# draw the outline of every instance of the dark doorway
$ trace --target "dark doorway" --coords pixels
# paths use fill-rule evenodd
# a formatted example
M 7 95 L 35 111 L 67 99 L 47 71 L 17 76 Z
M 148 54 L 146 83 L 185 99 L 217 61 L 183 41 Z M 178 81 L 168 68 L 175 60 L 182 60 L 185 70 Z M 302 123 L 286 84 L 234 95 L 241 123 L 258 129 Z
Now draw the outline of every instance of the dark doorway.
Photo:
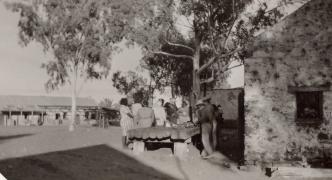
M 244 88 L 236 88 L 234 89 L 215 89 L 206 93 L 211 96 L 211 103 L 216 105 L 220 105 L 222 109 L 223 113 L 223 121 L 219 121 L 217 127 L 217 133 L 218 139 L 217 150 L 219 151 L 232 160 L 239 163 L 239 164 L 243 164 L 244 160 L 244 99 Z

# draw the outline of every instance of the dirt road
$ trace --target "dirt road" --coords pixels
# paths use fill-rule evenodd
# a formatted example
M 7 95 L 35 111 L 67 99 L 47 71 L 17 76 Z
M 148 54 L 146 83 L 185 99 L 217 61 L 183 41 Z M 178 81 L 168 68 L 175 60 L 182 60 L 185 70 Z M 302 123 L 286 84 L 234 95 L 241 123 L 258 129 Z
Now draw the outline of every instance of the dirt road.
M 91 127 L 79 127 L 73 132 L 69 132 L 66 126 L 52 126 L 47 127 L 0 127 L 0 172 L 10 180 L 45 180 L 49 179 L 54 180 L 66 179 L 71 180 L 77 180 L 130 179 L 141 180 L 152 179 L 168 179 L 201 180 L 228 179 L 226 180 L 255 179 L 268 179 L 257 171 L 246 172 L 235 169 L 228 169 L 216 164 L 201 159 L 197 150 L 192 146 L 190 146 L 189 153 L 189 159 L 181 160 L 173 156 L 170 148 L 163 148 L 145 152 L 138 156 L 133 155 L 130 150 L 123 150 L 121 147 L 120 137 L 121 133 L 119 127 L 111 127 L 108 129 L 102 129 Z

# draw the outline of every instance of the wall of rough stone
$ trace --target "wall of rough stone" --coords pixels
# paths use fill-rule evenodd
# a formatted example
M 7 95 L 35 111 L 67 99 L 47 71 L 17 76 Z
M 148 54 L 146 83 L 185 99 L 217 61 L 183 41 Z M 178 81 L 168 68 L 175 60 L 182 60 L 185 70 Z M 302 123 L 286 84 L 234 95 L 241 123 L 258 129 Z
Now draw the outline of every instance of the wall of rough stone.
M 321 147 L 316 137 L 321 129 L 308 129 L 295 125 L 296 107 L 296 99 L 294 94 L 288 91 L 289 86 L 301 87 L 326 85 L 332 82 L 332 0 L 312 0 L 277 24 L 258 36 L 254 43 L 251 46 L 252 56 L 245 61 L 245 158 L 247 162 L 258 161 L 270 162 L 271 161 L 281 161 L 296 157 L 302 158 L 306 157 L 317 156 L 315 149 Z M 325 124 L 320 128 L 326 128 L 332 135 L 332 92 L 327 90 L 324 94 L 324 105 Z

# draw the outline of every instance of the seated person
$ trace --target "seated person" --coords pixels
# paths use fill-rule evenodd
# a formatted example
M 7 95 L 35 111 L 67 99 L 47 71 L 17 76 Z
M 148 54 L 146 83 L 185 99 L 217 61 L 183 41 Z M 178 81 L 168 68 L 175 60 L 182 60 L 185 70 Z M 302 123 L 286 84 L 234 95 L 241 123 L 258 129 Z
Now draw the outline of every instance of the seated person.
M 147 101 L 143 101 L 143 107 L 138 110 L 137 115 L 137 126 L 138 128 L 142 128 L 151 127 L 155 125 L 155 117 L 154 112 L 152 108 L 148 106 L 148 102 Z

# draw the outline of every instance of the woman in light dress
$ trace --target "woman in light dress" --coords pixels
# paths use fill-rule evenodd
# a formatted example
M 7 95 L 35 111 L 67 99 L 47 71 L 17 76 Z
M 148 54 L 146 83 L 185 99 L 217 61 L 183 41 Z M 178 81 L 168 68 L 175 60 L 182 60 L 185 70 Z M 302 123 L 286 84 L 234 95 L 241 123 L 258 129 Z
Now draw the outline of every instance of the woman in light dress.
M 122 142 L 123 148 L 127 148 L 127 131 L 133 128 L 134 127 L 133 116 L 128 106 L 128 102 L 126 98 L 122 98 L 120 101 L 120 113 L 121 115 L 120 124 L 122 131 Z
M 159 99 L 155 106 L 153 108 L 155 116 L 156 122 L 156 126 L 165 126 L 167 120 L 166 119 L 166 112 L 164 106 L 163 108 L 164 104 L 164 100 L 163 99 Z

